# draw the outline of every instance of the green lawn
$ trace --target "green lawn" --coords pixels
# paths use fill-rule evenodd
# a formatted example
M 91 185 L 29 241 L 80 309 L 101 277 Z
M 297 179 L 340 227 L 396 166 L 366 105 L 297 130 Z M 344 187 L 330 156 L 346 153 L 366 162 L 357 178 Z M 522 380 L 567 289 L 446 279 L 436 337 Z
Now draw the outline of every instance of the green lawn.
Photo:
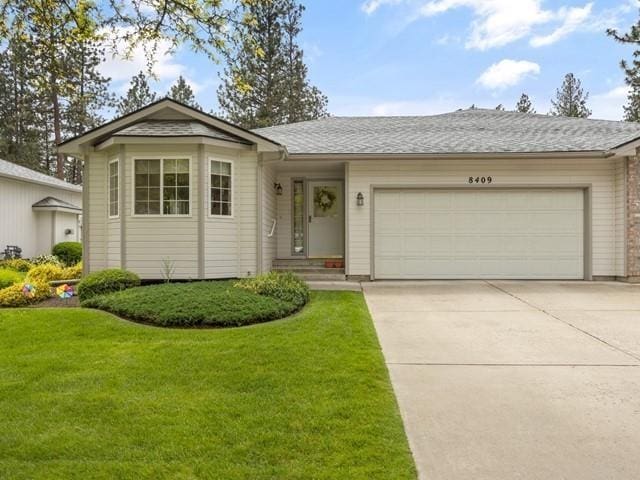
M 415 478 L 415 470 L 369 314 L 361 294 L 349 292 L 316 292 L 308 306 L 296 316 L 266 324 L 226 330 L 169 330 L 129 323 L 102 312 L 79 309 L 44 309 L 0 310 L 0 479 L 60 478 L 177 479 L 404 479 Z

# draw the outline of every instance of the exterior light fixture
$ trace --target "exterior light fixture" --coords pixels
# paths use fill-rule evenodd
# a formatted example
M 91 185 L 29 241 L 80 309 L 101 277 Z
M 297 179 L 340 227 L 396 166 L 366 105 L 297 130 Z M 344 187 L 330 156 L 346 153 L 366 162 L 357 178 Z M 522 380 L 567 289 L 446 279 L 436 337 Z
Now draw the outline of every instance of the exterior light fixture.
M 281 184 L 279 183 L 274 183 L 274 187 L 276 194 L 276 195 L 281 196 L 283 193 L 283 188 Z
M 364 204 L 364 197 L 362 192 L 359 192 L 356 197 L 357 202 L 357 206 L 363 206 Z

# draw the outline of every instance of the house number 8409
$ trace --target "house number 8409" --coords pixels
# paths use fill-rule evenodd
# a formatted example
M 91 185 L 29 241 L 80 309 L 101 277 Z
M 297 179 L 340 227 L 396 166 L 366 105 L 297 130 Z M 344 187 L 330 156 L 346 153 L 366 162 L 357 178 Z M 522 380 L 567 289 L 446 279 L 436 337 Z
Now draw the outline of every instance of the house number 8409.
M 471 184 L 491 184 L 493 180 L 491 176 L 485 177 L 476 177 L 470 176 L 468 179 L 468 183 Z

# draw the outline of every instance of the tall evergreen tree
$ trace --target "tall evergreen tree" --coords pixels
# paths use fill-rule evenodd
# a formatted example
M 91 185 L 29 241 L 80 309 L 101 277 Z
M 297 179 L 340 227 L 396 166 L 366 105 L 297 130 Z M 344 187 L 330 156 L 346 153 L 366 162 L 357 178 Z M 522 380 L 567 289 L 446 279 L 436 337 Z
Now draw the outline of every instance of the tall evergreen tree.
M 247 2 L 243 8 L 244 15 L 255 20 L 240 27 L 239 34 L 233 39 L 230 52 L 226 56 L 226 67 L 222 75 L 222 83 L 218 89 L 218 101 L 224 115 L 234 122 L 248 128 L 254 128 L 306 120 L 327 116 L 327 99 L 318 88 L 310 84 L 302 50 L 297 43 L 297 37 L 301 30 L 301 16 L 305 8 L 294 0 L 270 0 L 261 2 Z
M 521 96 L 517 103 L 515 108 L 517 112 L 524 113 L 528 113 L 535 114 L 536 112 L 528 95 L 523 92 Z
M 180 75 L 176 82 L 171 87 L 167 95 L 168 97 L 197 109 L 201 110 L 201 106 L 196 102 L 195 95 L 192 88 L 186 81 L 182 75 Z
M 627 99 L 627 103 L 624 107 L 624 121 L 636 122 L 640 121 L 640 23 L 640 18 L 636 24 L 631 27 L 630 31 L 623 34 L 614 29 L 607 30 L 608 35 L 612 36 L 616 40 L 622 43 L 636 46 L 631 63 L 621 59 L 620 65 L 625 73 L 625 82 L 629 87 L 629 91 Z
M 572 73 L 567 73 L 561 88 L 556 90 L 556 98 L 551 100 L 552 106 L 551 114 L 558 116 L 576 117 L 585 118 L 589 117 L 592 112 L 587 107 L 586 103 L 590 94 L 584 91 L 581 85 L 581 81 L 575 77 Z
M 127 114 L 139 109 L 157 100 L 157 94 L 151 90 L 146 76 L 144 72 L 141 71 L 131 79 L 130 86 L 126 94 L 119 99 L 117 106 L 117 113 L 119 116 Z

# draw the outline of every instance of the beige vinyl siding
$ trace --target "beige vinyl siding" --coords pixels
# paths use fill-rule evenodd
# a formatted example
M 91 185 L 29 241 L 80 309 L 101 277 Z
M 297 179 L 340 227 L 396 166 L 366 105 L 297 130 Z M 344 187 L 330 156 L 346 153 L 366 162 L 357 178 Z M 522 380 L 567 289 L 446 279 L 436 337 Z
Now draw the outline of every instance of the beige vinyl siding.
M 193 145 L 175 146 L 127 145 L 125 151 L 125 161 L 124 176 L 120 184 L 125 186 L 126 192 L 120 214 L 125 216 L 126 233 L 125 244 L 127 261 L 126 268 L 135 272 L 143 279 L 162 279 L 162 259 L 173 262 L 175 268 L 174 279 L 197 279 L 197 212 L 198 206 L 196 201 L 197 195 L 197 147 Z M 190 181 L 191 193 L 190 215 L 185 217 L 168 215 L 164 216 L 132 216 L 133 200 L 133 158 L 158 158 L 183 156 L 191 159 Z M 104 206 L 106 215 L 106 200 Z
M 210 182 L 208 169 L 210 160 L 231 161 L 233 172 L 232 185 L 233 201 L 232 208 L 233 216 L 228 218 L 220 217 L 211 217 L 210 212 L 210 193 L 206 192 L 205 197 L 206 207 L 204 236 L 205 266 L 205 278 L 228 278 L 244 276 L 250 271 L 252 276 L 256 271 L 256 261 L 257 229 L 256 190 L 257 156 L 255 152 L 242 153 L 207 146 L 205 150 L 206 176 L 205 186 L 209 188 Z
M 84 245 L 85 250 L 86 266 L 88 272 L 94 272 L 107 268 L 108 229 L 107 214 L 107 157 L 102 153 L 92 152 L 84 167 L 84 181 L 90 197 L 89 203 L 85 207 L 87 214 L 88 241 Z
M 0 176 L 0 253 L 9 245 L 16 245 L 23 249 L 23 257 L 30 257 L 50 252 L 52 245 L 51 222 L 51 212 L 34 212 L 31 206 L 46 197 L 51 196 L 78 206 L 82 206 L 82 193 L 12 179 Z M 77 241 L 78 227 L 75 220 L 77 215 L 70 215 L 72 222 L 71 227 L 65 220 L 64 225 L 57 221 L 56 236 L 59 240 Z M 64 236 L 64 228 L 73 228 L 74 234 Z
M 262 177 L 262 197 L 261 201 L 262 215 L 262 239 L 263 244 L 262 253 L 262 271 L 267 272 L 271 270 L 273 260 L 276 258 L 277 250 L 277 232 L 281 227 L 277 220 L 277 196 L 274 189 L 274 184 L 277 183 L 275 169 L 272 165 L 267 164 L 263 166 Z M 271 232 L 274 220 L 276 221 L 276 228 L 272 237 L 268 237 Z
M 369 275 L 371 250 L 371 185 L 413 186 L 448 185 L 465 187 L 470 176 L 492 176 L 494 188 L 503 185 L 541 186 L 566 185 L 592 185 L 592 274 L 598 276 L 623 275 L 621 259 L 623 237 L 616 225 L 615 211 L 620 199 L 616 194 L 616 163 L 606 159 L 548 159 L 444 160 L 388 160 L 376 161 L 351 161 L 349 168 L 349 190 L 347 197 L 349 212 L 349 243 L 347 275 Z M 365 197 L 365 205 L 361 207 L 356 206 L 356 194 L 361 191 Z

